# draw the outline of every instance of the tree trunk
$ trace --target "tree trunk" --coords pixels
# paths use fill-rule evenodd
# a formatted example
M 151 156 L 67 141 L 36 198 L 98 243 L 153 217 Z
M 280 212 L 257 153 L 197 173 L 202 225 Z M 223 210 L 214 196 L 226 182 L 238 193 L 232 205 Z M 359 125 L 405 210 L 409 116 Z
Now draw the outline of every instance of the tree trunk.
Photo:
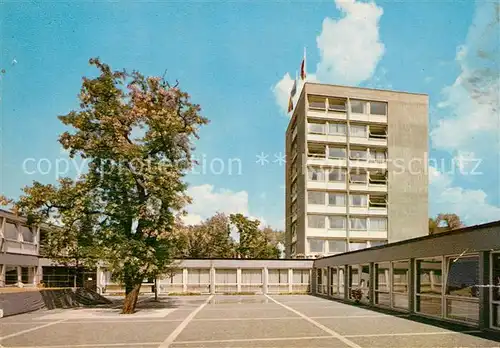
M 135 309 L 137 302 L 139 293 L 141 286 L 140 282 L 139 284 L 134 285 L 130 292 L 127 291 L 129 289 L 126 289 L 126 296 L 124 302 L 121 314 L 131 314 L 135 313 Z M 128 287 L 131 284 L 127 284 Z

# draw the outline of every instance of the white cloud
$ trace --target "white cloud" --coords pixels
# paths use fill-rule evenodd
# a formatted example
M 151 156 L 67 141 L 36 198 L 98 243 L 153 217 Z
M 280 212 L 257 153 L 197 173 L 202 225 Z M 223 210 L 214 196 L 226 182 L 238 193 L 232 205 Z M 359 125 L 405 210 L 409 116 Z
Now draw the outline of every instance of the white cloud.
M 498 10 L 493 2 L 478 2 L 473 23 L 469 29 L 465 44 L 457 48 L 456 60 L 460 68 L 460 73 L 452 85 L 444 88 L 442 92 L 444 98 L 438 105 L 448 116 L 439 120 L 435 128 L 433 128 L 430 135 L 433 146 L 456 155 L 458 152 L 475 153 L 477 157 L 485 158 L 500 150 L 500 65 L 499 44 L 500 36 L 496 14 Z
M 188 215 L 183 217 L 184 223 L 189 225 L 193 224 L 197 224 L 213 216 L 217 213 L 233 214 L 240 213 L 252 219 L 259 219 L 261 228 L 268 224 L 263 217 L 257 217 L 249 213 L 248 193 L 245 190 L 237 192 L 225 189 L 216 190 L 213 185 L 205 184 L 202 185 L 189 187 L 187 193 L 194 202 L 186 207 Z
M 334 19 L 326 17 L 323 21 L 321 34 L 316 38 L 317 48 L 319 50 L 320 60 L 314 73 L 307 72 L 306 81 L 353 85 L 357 85 L 368 80 L 374 75 L 378 63 L 384 54 L 385 48 L 379 37 L 379 20 L 383 13 L 383 9 L 372 2 L 368 3 L 354 0 L 335 0 L 336 7 L 342 12 L 342 18 Z M 287 72 L 283 77 L 272 89 L 277 103 L 282 110 L 287 111 L 289 94 L 293 84 L 293 78 Z M 300 81 L 297 95 L 294 101 L 295 105 L 303 83 Z M 306 61 L 306 67 L 312 65 Z M 296 67 L 299 68 L 299 60 Z
M 435 216 L 439 213 L 455 213 L 468 225 L 477 224 L 497 220 L 500 215 L 500 207 L 492 205 L 487 202 L 487 195 L 483 190 L 466 189 L 456 186 L 452 186 L 452 178 L 449 174 L 441 172 L 430 165 L 429 169 L 430 197 L 429 201 L 431 206 L 431 215 Z
M 323 81 L 332 81 L 338 84 L 356 85 L 370 78 L 374 73 L 377 65 L 384 53 L 385 48 L 379 38 L 379 20 L 383 13 L 382 9 L 373 2 L 369 3 L 352 0 L 336 0 L 336 6 L 343 14 L 343 18 L 336 20 L 328 17 L 324 19 L 321 33 L 317 38 L 317 43 L 320 54 L 320 61 L 317 66 L 317 74 L 319 79 Z

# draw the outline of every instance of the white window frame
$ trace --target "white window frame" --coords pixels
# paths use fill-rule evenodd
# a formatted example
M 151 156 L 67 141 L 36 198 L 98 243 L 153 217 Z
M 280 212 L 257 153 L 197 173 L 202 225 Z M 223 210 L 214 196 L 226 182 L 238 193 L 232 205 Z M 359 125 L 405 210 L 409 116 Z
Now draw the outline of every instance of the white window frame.
M 445 304 L 444 288 L 445 286 L 444 280 L 445 276 L 445 257 L 441 255 L 437 256 L 432 256 L 420 258 L 416 258 L 414 262 L 413 272 L 414 276 L 414 289 L 413 293 L 414 301 L 413 300 L 414 306 L 413 311 L 419 315 L 431 318 L 444 318 Z M 418 261 L 427 260 L 431 259 L 441 259 L 441 278 L 442 276 L 441 283 L 442 281 L 441 290 L 441 295 L 424 295 L 424 297 L 431 298 L 437 298 L 441 297 L 441 316 L 435 316 L 417 311 L 417 296 L 423 296 L 419 293 L 417 293 L 417 288 L 418 284 L 417 280 L 419 275 L 417 272 Z

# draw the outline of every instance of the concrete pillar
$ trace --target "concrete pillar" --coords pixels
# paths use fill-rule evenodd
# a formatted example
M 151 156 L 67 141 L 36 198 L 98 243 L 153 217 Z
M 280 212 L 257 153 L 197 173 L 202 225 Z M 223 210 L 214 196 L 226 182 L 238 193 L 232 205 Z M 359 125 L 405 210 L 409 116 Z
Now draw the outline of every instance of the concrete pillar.
M 15 267 L 17 268 L 17 282 L 20 283 L 22 282 L 22 267 L 20 266 Z
M 263 274 L 263 294 L 267 294 L 268 292 L 268 269 L 265 265 L 262 270 Z
M 36 272 L 36 285 L 40 284 L 43 280 L 43 267 L 39 265 L 35 268 Z
M 373 262 L 369 264 L 370 273 L 369 274 L 369 302 L 372 307 L 375 303 L 374 299 L 375 297 L 375 277 L 377 276 L 375 273 L 375 265 Z
M 215 267 L 212 265 L 210 269 L 210 294 L 214 295 L 215 293 L 216 285 L 215 287 L 216 281 L 215 283 L 216 277 Z
M 331 296 L 331 285 L 332 287 L 331 280 L 331 275 L 332 269 L 333 268 L 329 267 L 326 269 L 327 277 L 327 283 L 326 281 L 327 289 L 326 294 L 327 296 Z
M 345 265 L 344 268 L 344 299 L 347 300 L 349 299 L 349 265 Z
M 288 270 L 288 292 L 291 293 L 293 292 L 293 270 L 294 269 L 290 268 Z
M 490 327 L 490 311 L 491 309 L 490 304 L 492 299 L 490 297 L 490 288 L 485 286 L 478 287 L 479 295 L 479 325 L 480 329 L 486 329 Z M 479 285 L 486 285 L 490 284 L 490 277 L 491 279 L 490 270 L 490 252 L 484 251 L 479 253 Z M 490 285 L 496 285 L 495 283 Z
M 237 279 L 237 292 L 241 292 L 242 275 L 242 271 L 241 268 L 237 268 L 236 281 Z
M 187 268 L 183 268 L 182 280 L 183 288 L 183 292 L 185 293 L 187 292 L 188 274 L 188 270 Z
M 5 285 L 5 274 L 7 265 L 0 265 L 0 287 L 6 286 Z
M 434 276 L 434 272 L 432 269 L 430 272 L 430 281 L 431 291 L 434 291 L 435 285 Z
M 416 286 L 415 281 L 417 276 L 418 278 L 418 274 L 416 274 L 416 264 L 415 259 L 411 259 L 409 263 L 408 278 L 408 309 L 410 313 L 414 313 L 415 311 L 416 302 L 415 295 L 415 288 Z

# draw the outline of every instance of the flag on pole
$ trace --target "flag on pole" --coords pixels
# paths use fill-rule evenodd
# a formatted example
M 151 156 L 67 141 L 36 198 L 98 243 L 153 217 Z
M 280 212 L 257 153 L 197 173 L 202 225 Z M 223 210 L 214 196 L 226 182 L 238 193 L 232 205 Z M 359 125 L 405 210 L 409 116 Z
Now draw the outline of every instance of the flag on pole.
M 296 81 L 298 80 L 295 79 L 291 90 L 290 93 L 291 98 L 292 98 L 296 95 L 297 89 L 297 85 Z
M 301 79 L 304 80 L 306 79 L 306 50 L 304 47 L 304 54 L 303 59 L 301 65 L 300 76 L 301 74 Z

